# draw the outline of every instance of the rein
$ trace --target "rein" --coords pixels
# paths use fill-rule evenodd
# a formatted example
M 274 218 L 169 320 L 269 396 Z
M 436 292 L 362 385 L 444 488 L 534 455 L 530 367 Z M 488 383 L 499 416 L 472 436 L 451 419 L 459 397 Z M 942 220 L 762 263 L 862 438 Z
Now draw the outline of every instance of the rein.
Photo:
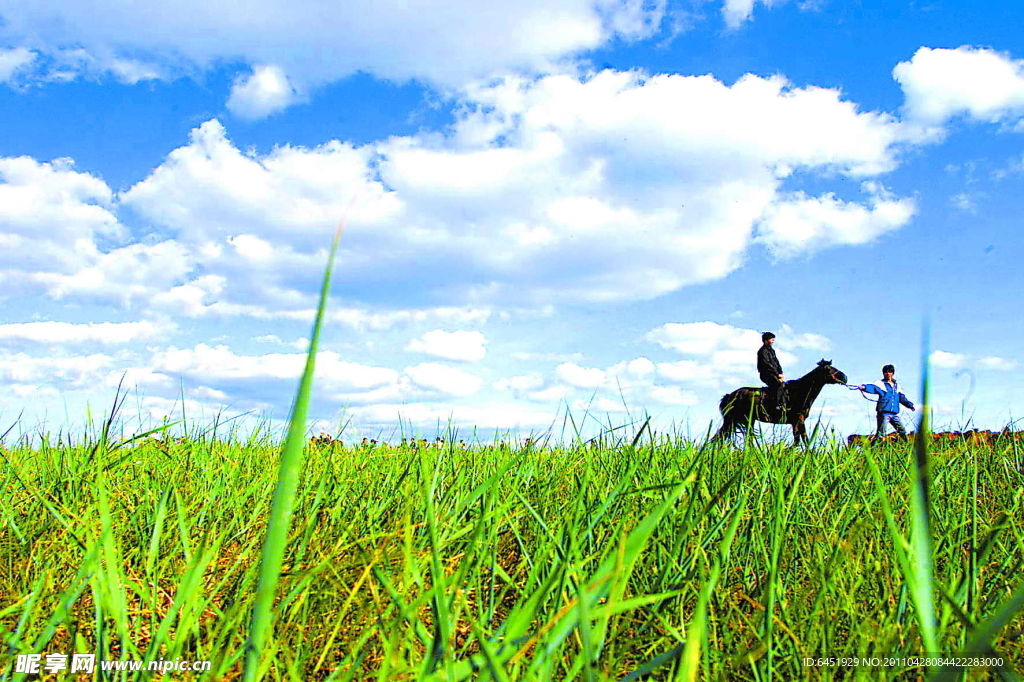
M 850 390 L 855 390 L 860 392 L 862 398 L 870 402 L 875 403 L 879 402 L 880 398 L 878 399 L 869 398 L 867 394 L 857 385 L 845 384 L 841 384 L 846 387 Z

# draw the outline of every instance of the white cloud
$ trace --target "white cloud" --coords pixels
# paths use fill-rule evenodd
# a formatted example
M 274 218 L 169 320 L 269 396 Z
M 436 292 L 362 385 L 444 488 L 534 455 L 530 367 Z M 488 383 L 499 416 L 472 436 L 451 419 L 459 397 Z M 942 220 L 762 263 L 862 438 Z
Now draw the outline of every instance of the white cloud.
M 333 140 L 313 149 L 280 147 L 264 155 L 239 151 L 216 120 L 204 123 L 149 176 L 119 196 L 96 177 L 74 171 L 67 160 L 43 165 L 31 159 L 0 159 L 0 225 L 3 229 L 0 282 L 10 288 L 32 285 L 60 298 L 100 298 L 185 316 L 246 316 L 262 319 L 311 320 L 331 233 L 352 204 L 335 275 L 337 285 L 366 293 L 365 307 L 330 306 L 327 320 L 366 330 L 435 317 L 453 325 L 488 318 L 492 302 L 641 300 L 724 276 L 738 267 L 756 238 L 787 254 L 838 243 L 856 243 L 904 224 L 912 211 L 912 199 L 894 199 L 870 182 L 868 205 L 782 192 L 785 177 L 797 170 L 860 178 L 893 169 L 905 134 L 898 121 L 884 114 L 861 111 L 836 90 L 794 87 L 782 78 L 744 77 L 728 86 L 711 77 L 659 76 L 609 71 L 585 75 L 565 73 L 541 78 L 509 77 L 473 84 L 460 91 L 454 125 L 442 135 L 430 132 L 359 146 Z M 133 243 L 115 214 L 124 205 L 161 234 Z M 407 310 L 395 311 L 379 305 L 396 286 L 408 292 Z M 801 235 L 782 219 L 789 211 L 804 219 Z M 440 299 L 452 306 L 427 308 Z
M 530 400 L 536 402 L 551 402 L 565 400 L 569 393 L 569 389 L 564 386 L 558 385 L 549 387 L 545 389 L 532 392 L 525 396 Z
M 583 413 L 581 412 L 598 413 L 610 413 L 614 414 L 628 412 L 627 405 L 620 400 L 618 401 L 602 396 L 595 399 L 578 399 L 572 402 L 570 408 L 572 412 Z
M 672 362 L 656 364 L 658 376 L 669 381 L 694 385 L 717 387 L 721 384 L 721 378 L 715 368 L 708 364 L 691 360 L 681 360 Z
M 625 363 L 624 367 L 627 374 L 634 377 L 642 378 L 652 374 L 655 370 L 655 366 L 652 361 L 645 357 L 640 357 Z
M 994 170 L 991 175 L 994 180 L 1002 180 L 1012 175 L 1024 173 L 1024 154 L 1010 159 L 1004 167 Z
M 656 376 L 666 381 L 697 387 L 710 387 L 717 388 L 742 382 L 752 382 L 756 377 L 756 353 L 761 344 L 761 332 L 708 321 L 689 323 L 668 323 L 651 330 L 643 338 L 673 351 L 695 357 L 676 361 L 655 364 Z M 822 351 L 831 347 L 831 341 L 826 336 L 810 333 L 797 334 L 789 325 L 783 324 L 779 329 L 778 344 L 786 347 Z M 791 372 L 799 357 L 776 347 L 776 353 L 784 368 L 789 367 L 791 371 L 788 378 L 800 376 Z
M 951 197 L 950 201 L 953 206 L 958 209 L 972 214 L 976 213 L 977 207 L 976 203 L 970 194 L 962 192 Z
M 14 83 L 19 72 L 23 72 L 35 59 L 35 53 L 23 47 L 17 47 L 12 49 L 8 49 L 0 48 L 0 84 L 7 83 Z
M 755 237 L 788 253 L 836 244 L 859 243 L 904 224 L 913 212 L 913 200 L 895 198 L 869 182 L 867 204 L 781 192 L 785 177 L 797 170 L 860 178 L 892 170 L 906 131 L 889 115 L 860 111 L 836 90 L 792 87 L 784 78 L 745 76 L 729 87 L 713 78 L 606 71 L 596 74 L 506 78 L 470 85 L 461 91 L 454 124 L 445 136 L 427 132 L 357 147 L 336 140 L 312 149 L 281 147 L 264 156 L 244 153 L 232 145 L 219 121 L 207 121 L 151 175 L 124 194 L 122 202 L 190 248 L 201 276 L 229 276 L 237 283 L 220 305 L 269 305 L 253 299 L 312 295 L 334 227 L 356 195 L 342 243 L 337 280 L 372 294 L 398 282 L 420 299 L 443 297 L 479 305 L 499 299 L 505 304 L 648 299 L 694 283 L 716 280 L 737 268 Z M 783 223 L 790 214 L 800 218 L 801 235 Z
M 725 0 L 721 10 L 723 18 L 728 28 L 735 29 L 751 18 L 755 4 L 759 1 L 769 8 L 772 4 L 772 0 Z
M 493 311 L 488 307 L 466 306 L 442 306 L 415 310 L 396 310 L 381 312 L 371 312 L 363 309 L 345 308 L 329 311 L 327 317 L 332 322 L 344 324 L 358 330 L 385 330 L 401 324 L 445 322 L 455 324 L 479 325 L 487 322 Z
M 923 47 L 917 51 L 909 62 L 901 62 L 893 70 L 893 75 L 904 91 L 906 115 L 911 119 L 930 126 L 941 126 L 953 117 L 964 115 L 976 121 L 990 123 L 1006 122 L 1024 116 L 1024 60 L 1015 60 L 1009 55 L 988 49 L 962 46 L 955 49 L 934 49 Z
M 465 0 L 427 0 L 411 8 L 403 3 L 340 4 L 322 0 L 253 0 L 240 13 L 237 7 L 197 0 L 135 6 L 128 13 L 117 0 L 93 0 L 70 4 L 56 0 L 6 0 L 0 40 L 44 52 L 65 65 L 54 64 L 50 80 L 106 70 L 118 73 L 116 65 L 142 53 L 147 70 L 186 76 L 220 64 L 246 63 L 258 74 L 235 88 L 233 107 L 253 114 L 292 102 L 291 88 L 307 89 L 336 81 L 359 71 L 395 81 L 418 79 L 448 87 L 505 70 L 549 71 L 568 58 L 616 39 L 634 40 L 655 34 L 665 15 L 665 1 L 615 0 L 524 0 L 514 3 L 482 3 Z M 260 70 L 276 69 L 288 74 L 291 86 L 284 85 L 282 76 L 260 76 Z M 76 61 L 64 53 L 81 53 Z M 252 85 L 253 78 L 271 81 Z M 248 86 L 253 92 L 237 90 Z
M 166 241 L 152 245 L 136 243 L 104 253 L 96 250 L 92 254 L 92 263 L 83 266 L 69 274 L 49 272 L 36 272 L 27 274 L 24 280 L 42 285 L 50 296 L 59 299 L 71 296 L 81 299 L 96 299 L 108 301 L 119 301 L 128 306 L 134 301 L 147 301 L 150 297 L 164 292 L 175 284 L 186 278 L 193 268 L 191 256 L 183 246 L 173 241 Z
M 970 366 L 1001 371 L 1010 371 L 1015 370 L 1018 364 L 1016 360 L 995 356 L 977 357 L 969 354 L 953 353 L 937 350 L 930 355 L 930 362 L 932 366 L 945 369 L 959 369 Z
M 157 422 L 165 418 L 172 419 L 186 413 L 190 421 L 195 420 L 199 422 L 212 421 L 215 416 L 219 416 L 221 423 L 244 414 L 247 410 L 226 408 L 225 405 L 234 402 L 221 397 L 220 392 L 206 387 L 200 387 L 191 391 L 186 399 L 157 396 L 145 396 L 140 404 L 146 415 Z M 268 408 L 269 404 L 249 402 L 250 408 L 262 410 Z
M 539 390 L 544 384 L 543 377 L 533 374 L 529 375 L 518 375 L 498 380 L 493 384 L 494 390 L 505 391 L 512 391 L 518 397 L 527 392 Z
M 29 256 L 34 256 L 32 262 L 41 264 L 57 256 L 71 263 L 79 262 L 66 252 L 87 246 L 91 252 L 95 248 L 92 243 L 96 237 L 119 238 L 126 233 L 110 210 L 114 195 L 103 181 L 90 174 L 75 171 L 73 160 L 64 158 L 47 163 L 23 156 L 15 158 L 0 158 L 0 226 L 5 234 L 4 264 L 19 262 Z M 52 251 L 33 254 L 41 247 L 49 247 Z M 11 251 L 11 247 L 23 247 L 24 251 Z M 40 234 L 48 235 L 48 240 L 39 239 Z
M 80 324 L 52 321 L 44 322 L 0 324 L 0 341 L 29 341 L 35 343 L 61 344 L 74 343 L 125 344 L 132 342 L 159 338 L 170 331 L 167 327 L 147 321 L 120 323 L 84 323 Z
M 225 392 L 203 386 L 190 390 L 189 396 L 199 401 L 203 402 L 212 403 L 216 402 L 225 403 L 230 400 L 229 396 Z
M 606 373 L 602 370 L 598 368 L 587 368 L 581 367 L 573 363 L 562 363 L 555 368 L 555 373 L 558 378 L 565 383 L 573 387 L 583 389 L 591 389 L 599 387 L 606 382 Z
M 308 350 L 310 341 L 307 337 L 302 337 L 290 342 L 284 340 L 274 334 L 269 334 L 251 338 L 253 342 L 268 343 L 289 346 L 298 350 L 303 351 Z
M 646 357 L 640 357 L 632 360 L 617 363 L 604 370 L 606 378 L 605 385 L 611 390 L 618 392 L 626 392 L 631 393 L 640 387 L 649 386 L 656 372 L 656 364 Z
M 278 336 L 274 334 L 268 334 L 251 338 L 253 341 L 262 343 L 285 344 L 285 342 Z
M 189 282 L 155 294 L 150 300 L 151 307 L 159 311 L 190 317 L 227 317 L 238 316 L 266 320 L 290 320 L 312 323 L 316 314 L 315 308 L 288 309 L 259 304 L 237 303 L 220 300 L 230 293 L 225 276 L 208 274 L 197 277 Z M 396 326 L 429 323 L 478 325 L 486 323 L 493 313 L 491 307 L 467 306 L 445 306 L 408 310 L 384 310 L 347 307 L 332 299 L 325 314 L 325 324 L 340 324 L 361 332 L 387 330 Z
M 482 428 L 510 429 L 515 428 L 544 429 L 553 425 L 556 414 L 545 411 L 531 410 L 520 405 L 498 403 L 485 407 L 449 405 L 418 402 L 403 404 L 385 403 L 352 408 L 348 411 L 358 422 L 392 427 L 400 420 L 421 428 L 433 428 L 440 424 L 443 428 L 448 424 L 476 426 Z
M 52 395 L 58 390 L 78 390 L 91 389 L 100 384 L 107 375 L 115 366 L 115 359 L 108 355 L 96 353 L 84 356 L 56 356 L 39 358 L 30 356 L 24 353 L 0 354 L 0 381 L 10 385 L 25 387 L 25 395 L 46 390 Z
M 783 257 L 819 250 L 828 246 L 862 244 L 869 242 L 886 233 L 900 228 L 907 224 L 917 211 L 915 199 L 909 198 L 895 199 L 881 189 L 876 183 L 864 183 L 871 196 L 868 206 L 837 199 L 832 192 L 816 197 L 809 197 L 802 191 L 789 195 L 767 209 L 759 225 L 757 240 L 765 244 L 776 254 Z
M 173 378 L 149 367 L 112 367 L 112 368 L 103 381 L 103 385 L 109 388 L 115 388 L 120 385 L 124 388 L 135 389 L 152 389 L 168 391 L 172 394 L 178 392 L 181 384 Z
M 652 341 L 663 347 L 680 353 L 694 355 L 709 355 L 720 349 L 748 349 L 752 355 L 761 344 L 761 333 L 755 330 L 738 328 L 734 326 L 705 321 L 689 323 L 667 323 L 650 331 L 644 336 L 645 340 Z
M 130 59 L 112 58 L 102 67 L 109 71 L 121 82 L 129 85 L 133 85 L 142 81 L 163 79 L 167 77 L 162 68 L 151 63 Z
M 255 236 L 246 234 L 228 237 L 226 241 L 232 246 L 237 254 L 244 260 L 250 262 L 264 262 L 269 261 L 274 257 L 275 253 L 274 247 L 268 242 Z
M 430 391 L 434 391 L 457 397 L 464 397 L 476 393 L 482 385 L 482 380 L 478 377 L 439 363 L 422 363 L 415 366 L 406 368 L 405 373 L 417 387 Z
M 237 116 L 248 120 L 261 119 L 284 110 L 301 98 L 281 68 L 273 65 L 256 65 L 249 76 L 238 78 L 234 84 L 227 102 L 228 109 Z
M 792 328 L 787 324 L 781 324 L 780 331 L 786 345 L 795 348 L 805 348 L 816 351 L 828 351 L 831 347 L 831 343 L 830 339 L 822 335 L 810 333 L 796 334 Z
M 1001 371 L 1011 371 L 1017 369 L 1018 363 L 1016 360 L 993 356 L 979 358 L 978 365 L 983 368 Z
M 584 359 L 584 355 L 578 352 L 570 353 L 530 352 L 514 352 L 510 354 L 512 358 L 524 361 L 542 361 L 565 362 L 569 361 L 576 362 L 580 361 Z
M 412 340 L 405 349 L 409 351 L 423 353 L 437 357 L 468 362 L 478 362 L 485 357 L 487 340 L 483 333 L 476 331 L 464 331 L 446 332 L 442 330 L 435 330 L 424 333 L 421 338 Z
M 96 176 L 76 171 L 71 159 L 59 159 L 44 164 L 28 157 L 0 158 L 0 281 L 8 291 L 41 289 L 54 298 L 70 296 L 128 302 L 149 296 L 179 281 L 191 270 L 192 264 L 184 248 L 174 241 L 123 244 L 129 237 L 127 229 L 119 223 L 115 213 L 117 202 L 109 187 Z
M 649 392 L 650 399 L 658 403 L 669 405 L 697 405 L 700 401 L 698 397 L 693 391 L 685 390 L 677 386 L 653 386 Z
M 154 370 L 168 375 L 187 377 L 217 390 L 227 390 L 231 388 L 270 386 L 279 388 L 282 381 L 291 382 L 297 381 L 305 367 L 306 353 L 271 353 L 260 355 L 238 355 L 224 345 L 213 346 L 199 344 L 192 348 L 171 348 L 154 352 L 149 364 Z M 343 361 L 336 352 L 322 351 L 317 354 L 316 369 L 316 390 L 331 394 L 346 392 L 357 393 L 398 384 L 400 375 L 396 370 Z M 275 391 L 271 388 L 268 395 Z
M 952 353 L 940 350 L 932 351 L 930 358 L 930 363 L 934 366 L 949 369 L 954 369 L 962 367 L 966 365 L 969 359 L 967 355 L 963 354 Z
M 553 385 L 545 387 L 548 382 L 542 376 L 535 374 L 519 375 L 501 379 L 493 383 L 493 389 L 500 391 L 510 391 L 517 399 L 524 399 L 534 402 L 542 402 L 549 403 L 564 400 L 570 393 L 569 387 L 562 385 Z

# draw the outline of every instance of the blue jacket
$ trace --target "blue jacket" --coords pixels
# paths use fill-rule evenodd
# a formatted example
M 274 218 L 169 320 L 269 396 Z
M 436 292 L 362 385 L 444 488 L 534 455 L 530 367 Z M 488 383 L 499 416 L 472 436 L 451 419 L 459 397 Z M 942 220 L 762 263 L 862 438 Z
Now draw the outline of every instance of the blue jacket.
M 914 406 L 899 389 L 898 384 L 895 380 L 890 385 L 882 381 L 865 385 L 865 393 L 868 393 L 880 396 L 876 405 L 876 412 L 888 414 L 898 414 L 900 409 L 901 404 L 913 410 Z

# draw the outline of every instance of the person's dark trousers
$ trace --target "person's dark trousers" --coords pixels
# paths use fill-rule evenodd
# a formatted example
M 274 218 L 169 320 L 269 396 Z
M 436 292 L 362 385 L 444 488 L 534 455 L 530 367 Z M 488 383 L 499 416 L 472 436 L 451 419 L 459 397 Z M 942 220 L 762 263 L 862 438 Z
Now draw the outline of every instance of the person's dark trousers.
M 881 439 L 885 434 L 885 425 L 887 421 L 891 425 L 901 438 L 907 438 L 907 434 L 898 414 L 878 412 L 876 414 L 876 438 Z
M 786 401 L 786 396 L 785 383 L 779 379 L 777 375 L 765 374 L 763 373 L 759 375 L 761 380 L 771 389 L 769 392 L 772 401 L 775 406 L 780 407 L 784 405 Z

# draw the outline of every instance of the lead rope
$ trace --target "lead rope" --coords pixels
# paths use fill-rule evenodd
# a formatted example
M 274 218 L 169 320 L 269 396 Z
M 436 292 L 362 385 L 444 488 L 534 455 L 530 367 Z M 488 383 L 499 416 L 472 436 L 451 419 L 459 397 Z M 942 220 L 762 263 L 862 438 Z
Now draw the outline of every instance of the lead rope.
M 875 403 L 879 401 L 880 397 L 877 399 L 869 398 L 864 390 L 860 389 L 858 385 L 842 384 L 850 390 L 855 390 L 860 392 L 862 397 L 870 402 Z

